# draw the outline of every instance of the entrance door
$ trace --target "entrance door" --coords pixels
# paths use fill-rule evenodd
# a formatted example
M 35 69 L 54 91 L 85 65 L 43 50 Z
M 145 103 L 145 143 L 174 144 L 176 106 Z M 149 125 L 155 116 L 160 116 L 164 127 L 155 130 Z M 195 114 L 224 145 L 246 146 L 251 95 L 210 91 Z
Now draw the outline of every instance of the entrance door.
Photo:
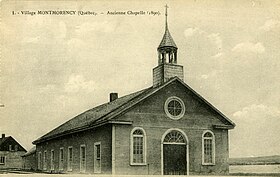
M 176 130 L 172 130 L 167 134 L 166 134 L 163 140 L 163 149 L 162 147 L 163 153 L 162 151 L 163 158 L 162 156 L 163 167 L 162 171 L 164 175 L 187 175 L 188 162 L 187 161 L 187 143 L 186 136 L 181 133 L 180 131 Z
M 163 145 L 164 157 L 164 175 L 186 175 L 186 145 L 166 144 Z

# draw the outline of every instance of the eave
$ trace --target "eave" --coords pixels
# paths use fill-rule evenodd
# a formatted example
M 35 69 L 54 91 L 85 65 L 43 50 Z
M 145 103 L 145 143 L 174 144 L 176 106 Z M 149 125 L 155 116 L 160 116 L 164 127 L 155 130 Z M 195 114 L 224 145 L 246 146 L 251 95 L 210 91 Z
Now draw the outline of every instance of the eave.
M 235 127 L 231 125 L 213 125 L 213 128 L 216 129 L 232 129 Z
M 117 124 L 128 125 L 132 125 L 132 121 L 116 121 L 110 120 L 108 121 L 100 122 L 89 127 L 88 125 L 86 126 L 80 127 L 76 129 L 72 129 L 49 137 L 36 140 L 31 143 L 35 145 L 39 143 L 40 143 L 53 139 L 61 137 L 72 134 L 77 133 L 83 131 L 89 130 L 102 126 L 106 124 Z

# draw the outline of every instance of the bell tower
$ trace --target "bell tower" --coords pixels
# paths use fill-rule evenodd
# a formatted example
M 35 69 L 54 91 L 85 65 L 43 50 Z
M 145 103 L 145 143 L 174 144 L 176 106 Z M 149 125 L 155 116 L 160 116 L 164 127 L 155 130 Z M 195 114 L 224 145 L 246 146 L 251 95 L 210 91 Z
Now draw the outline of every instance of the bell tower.
M 161 85 L 170 79 L 176 76 L 182 80 L 183 80 L 184 76 L 183 71 L 183 66 L 177 64 L 177 51 L 178 49 L 170 33 L 168 28 L 167 15 L 167 10 L 168 6 L 166 4 L 165 9 L 165 32 L 162 39 L 160 44 L 157 49 L 158 55 L 158 66 L 153 69 L 153 86 L 156 87 Z

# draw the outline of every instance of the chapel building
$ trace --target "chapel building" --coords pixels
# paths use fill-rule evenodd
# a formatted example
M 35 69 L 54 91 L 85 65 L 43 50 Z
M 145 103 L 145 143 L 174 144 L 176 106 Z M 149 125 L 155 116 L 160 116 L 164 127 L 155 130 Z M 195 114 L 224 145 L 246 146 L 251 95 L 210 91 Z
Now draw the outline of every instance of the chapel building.
M 170 175 L 229 174 L 229 146 L 228 131 L 234 128 L 234 123 L 184 82 L 183 66 L 179 65 L 177 54 L 178 49 L 169 31 L 167 21 L 167 11 L 166 15 L 165 33 L 157 49 L 158 55 L 158 64 L 153 70 L 153 86 L 118 98 L 118 93 L 111 93 L 109 102 L 93 108 L 82 113 L 46 134 L 32 143 L 36 145 L 37 168 L 42 171 L 58 173 L 80 173 L 128 175 Z

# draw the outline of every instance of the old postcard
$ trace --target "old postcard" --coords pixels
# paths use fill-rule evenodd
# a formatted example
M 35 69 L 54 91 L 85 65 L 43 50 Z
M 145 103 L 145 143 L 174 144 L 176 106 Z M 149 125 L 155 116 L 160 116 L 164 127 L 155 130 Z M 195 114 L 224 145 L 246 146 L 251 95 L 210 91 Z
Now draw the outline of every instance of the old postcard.
M 29 173 L 135 175 L 243 175 L 280 174 L 280 150 L 279 146 L 280 108 L 280 2 L 260 0 L 236 1 L 219 0 L 209 1 L 199 0 L 177 1 L 131 1 L 121 0 L 63 1 L 47 0 L 9 1 L 5 0 L 1 2 L 0 109 L 0 173 Z

